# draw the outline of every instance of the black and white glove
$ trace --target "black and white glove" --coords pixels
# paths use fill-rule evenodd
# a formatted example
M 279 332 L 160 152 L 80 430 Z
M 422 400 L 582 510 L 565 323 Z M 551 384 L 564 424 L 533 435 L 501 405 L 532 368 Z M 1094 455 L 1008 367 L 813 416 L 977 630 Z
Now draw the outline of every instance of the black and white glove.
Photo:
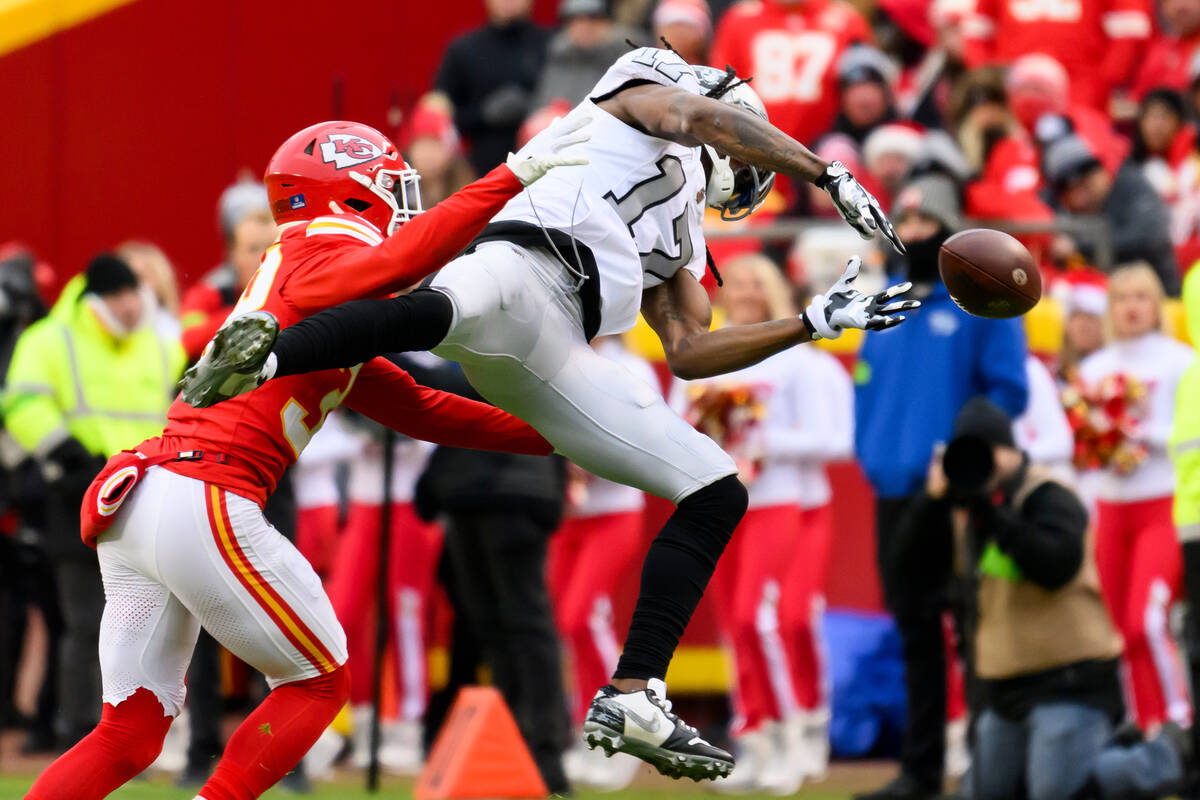
M 884 291 L 873 295 L 862 294 L 852 286 L 861 269 L 861 259 L 856 256 L 850 259 L 842 276 L 826 293 L 815 296 L 801 316 L 813 340 L 838 338 L 845 329 L 882 330 L 898 325 L 906 319 L 899 312 L 915 309 L 921 306 L 920 301 L 906 300 L 891 302 L 894 298 L 907 292 L 913 285 L 908 281 L 890 287 Z
M 876 198 L 859 184 L 840 161 L 833 161 L 815 182 L 816 186 L 828 192 L 839 215 L 865 239 L 871 239 L 876 231 L 881 231 L 897 251 L 903 254 L 906 250 Z
M 563 153 L 566 149 L 588 142 L 591 137 L 588 127 L 592 121 L 590 116 L 581 115 L 571 120 L 560 118 L 553 121 L 547 130 L 548 137 L 533 140 L 519 151 L 508 155 L 506 164 L 524 186 L 528 186 L 556 167 L 588 164 L 588 159 L 577 149 L 571 153 Z

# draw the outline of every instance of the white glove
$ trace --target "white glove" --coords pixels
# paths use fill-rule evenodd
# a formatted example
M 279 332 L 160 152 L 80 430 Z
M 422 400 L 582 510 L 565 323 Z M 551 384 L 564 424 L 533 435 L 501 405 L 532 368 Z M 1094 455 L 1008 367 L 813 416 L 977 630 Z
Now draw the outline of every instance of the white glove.
M 590 141 L 590 132 L 585 129 L 591 122 L 591 116 L 582 115 L 569 122 L 560 117 L 552 122 L 545 137 L 537 137 L 517 153 L 509 153 L 505 163 L 524 186 L 530 185 L 555 167 L 588 164 L 588 159 L 581 154 L 563 154 L 564 149 Z
M 816 295 L 802 315 L 813 339 L 837 339 L 844 329 L 883 330 L 899 324 L 905 320 L 905 316 L 895 314 L 920 307 L 920 301 L 909 301 L 888 302 L 911 289 L 912 283 L 906 282 L 895 285 L 875 295 L 865 295 L 857 291 L 852 285 L 861 268 L 861 259 L 856 256 L 850 259 L 842 276 L 825 294 Z
M 865 239 L 871 239 L 877 230 L 883 233 L 899 253 L 906 253 L 905 248 L 876 198 L 859 184 L 840 161 L 833 161 L 814 184 L 828 193 L 838 213 Z

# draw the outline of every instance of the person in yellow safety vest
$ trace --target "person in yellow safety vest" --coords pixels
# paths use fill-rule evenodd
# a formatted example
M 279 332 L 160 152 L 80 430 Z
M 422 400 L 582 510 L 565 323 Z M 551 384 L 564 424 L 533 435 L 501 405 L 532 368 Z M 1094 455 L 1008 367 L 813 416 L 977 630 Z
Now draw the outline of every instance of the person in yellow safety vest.
M 18 340 L 8 370 L 2 402 L 5 429 L 22 451 L 38 464 L 46 486 L 45 547 L 53 562 L 64 627 L 60 648 L 58 684 L 59 711 L 55 726 L 60 745 L 70 746 L 94 727 L 99 718 L 100 675 L 97 654 L 104 598 L 96 555 L 79 537 L 79 508 L 83 492 L 108 457 L 161 431 L 185 358 L 177 340 L 161 338 L 149 321 L 151 307 L 128 264 L 107 253 L 92 260 L 84 274 L 70 280 L 50 314 L 27 329 Z
M 1183 554 L 1185 592 L 1189 610 L 1185 636 L 1193 687 L 1199 686 L 1200 672 L 1200 355 L 1198 355 L 1181 378 L 1177 389 L 1175 411 L 1167 447 L 1175 466 L 1176 483 L 1173 507 L 1173 517 Z M 1188 334 L 1193 346 L 1200 347 L 1200 268 L 1192 268 L 1183 282 L 1182 298 Z M 1193 735 L 1197 736 L 1200 726 L 1193 725 Z

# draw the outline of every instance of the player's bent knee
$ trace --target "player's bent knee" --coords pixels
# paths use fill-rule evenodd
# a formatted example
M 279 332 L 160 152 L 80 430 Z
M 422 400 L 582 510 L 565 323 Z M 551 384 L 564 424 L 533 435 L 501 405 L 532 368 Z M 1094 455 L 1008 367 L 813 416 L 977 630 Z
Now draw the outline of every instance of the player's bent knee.
M 734 474 L 722 478 L 697 490 L 680 501 L 672 518 L 677 524 L 664 526 L 658 538 L 664 545 L 688 552 L 715 566 L 747 508 L 749 492 Z
M 708 515 L 715 520 L 728 525 L 731 534 L 746 512 L 748 505 L 748 490 L 735 475 L 728 475 L 699 489 L 681 500 L 677 508 L 691 513 Z

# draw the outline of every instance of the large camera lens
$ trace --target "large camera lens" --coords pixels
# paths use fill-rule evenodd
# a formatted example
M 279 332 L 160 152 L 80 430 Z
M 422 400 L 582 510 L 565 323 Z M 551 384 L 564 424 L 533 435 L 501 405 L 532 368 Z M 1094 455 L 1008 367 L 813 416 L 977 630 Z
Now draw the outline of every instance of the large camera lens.
M 943 468 L 951 490 L 958 495 L 977 495 L 985 491 L 994 471 L 994 458 L 992 445 L 981 437 L 965 435 L 956 438 L 949 443 L 943 455 Z

